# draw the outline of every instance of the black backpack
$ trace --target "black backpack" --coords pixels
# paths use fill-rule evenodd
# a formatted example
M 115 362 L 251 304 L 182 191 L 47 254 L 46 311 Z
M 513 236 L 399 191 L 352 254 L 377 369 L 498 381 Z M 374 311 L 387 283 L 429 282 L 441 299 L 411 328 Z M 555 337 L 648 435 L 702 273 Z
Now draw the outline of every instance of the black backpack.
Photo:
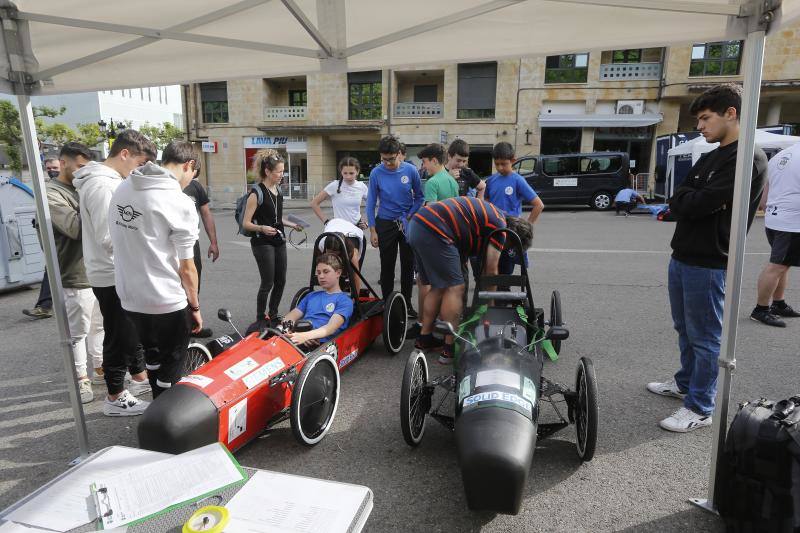
M 257 200 L 257 206 L 260 206 L 263 202 L 263 194 L 259 186 L 256 184 L 237 200 L 234 215 L 236 221 L 239 229 L 238 233 L 246 237 L 252 237 L 256 236 L 256 233 L 244 229 L 243 224 L 244 213 L 248 197 L 251 191 L 255 192 Z
M 771 532 L 782 533 L 800 533 L 800 426 L 800 395 L 775 403 L 764 399 L 742 404 L 730 426 L 717 473 L 716 484 L 717 489 L 716 504 L 729 532 L 742 533 Z

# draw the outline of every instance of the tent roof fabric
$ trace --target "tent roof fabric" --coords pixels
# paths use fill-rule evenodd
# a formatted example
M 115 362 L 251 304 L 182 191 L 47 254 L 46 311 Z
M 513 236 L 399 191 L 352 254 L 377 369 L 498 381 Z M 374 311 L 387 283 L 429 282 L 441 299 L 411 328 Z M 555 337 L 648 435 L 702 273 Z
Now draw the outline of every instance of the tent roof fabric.
M 741 0 L 481 0 L 405 0 L 401 10 L 393 9 L 387 17 L 387 2 L 372 0 L 137 0 L 135 7 L 119 2 L 44 0 L 0 0 L 3 18 L 18 19 L 18 32 L 6 28 L 6 40 L 0 40 L 0 92 L 14 92 L 8 69 L 33 76 L 32 94 L 51 94 L 244 78 L 298 75 L 321 71 L 361 71 L 430 63 L 478 61 L 529 55 L 549 55 L 588 50 L 626 48 L 745 38 L 744 24 L 729 24 L 729 16 L 739 12 Z M 782 22 L 800 18 L 800 0 L 782 0 Z
M 539 117 L 539 127 L 644 127 L 659 123 L 663 120 L 662 114 L 552 114 L 542 113 Z
M 756 130 L 756 146 L 763 148 L 786 148 L 800 142 L 800 137 L 796 136 L 781 135 L 759 130 Z M 679 145 L 673 148 L 668 151 L 668 157 L 708 152 L 717 147 L 718 143 L 707 143 L 704 138 L 701 136 Z

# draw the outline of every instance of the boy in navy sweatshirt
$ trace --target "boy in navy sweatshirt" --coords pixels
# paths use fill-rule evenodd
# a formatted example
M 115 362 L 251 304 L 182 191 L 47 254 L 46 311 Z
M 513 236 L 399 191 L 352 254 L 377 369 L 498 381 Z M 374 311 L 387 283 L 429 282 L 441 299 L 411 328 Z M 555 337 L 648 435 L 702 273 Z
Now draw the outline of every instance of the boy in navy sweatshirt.
M 399 140 L 393 136 L 385 136 L 379 141 L 378 148 L 382 163 L 374 168 L 370 174 L 366 209 L 372 247 L 379 247 L 381 267 L 380 281 L 383 298 L 387 298 L 394 289 L 395 273 L 395 266 L 399 249 L 401 272 L 401 292 L 409 305 L 408 310 L 409 318 L 417 318 L 417 312 L 410 306 L 413 283 L 413 253 L 406 240 L 404 232 L 409 220 L 421 206 L 424 200 L 419 174 L 413 165 L 401 161 Z

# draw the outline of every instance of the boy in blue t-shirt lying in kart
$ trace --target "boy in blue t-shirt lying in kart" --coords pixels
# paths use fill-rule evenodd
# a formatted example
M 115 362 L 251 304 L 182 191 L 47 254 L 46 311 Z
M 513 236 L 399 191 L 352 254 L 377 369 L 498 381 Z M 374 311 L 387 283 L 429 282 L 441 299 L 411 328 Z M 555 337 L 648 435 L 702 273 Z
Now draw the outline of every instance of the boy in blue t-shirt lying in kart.
M 302 298 L 297 307 L 284 316 L 284 321 L 295 323 L 302 318 L 312 323 L 313 329 L 305 332 L 292 332 L 287 335 L 293 342 L 306 348 L 312 348 L 330 339 L 345 329 L 353 313 L 353 302 L 350 295 L 341 291 L 339 280 L 341 276 L 343 267 L 341 260 L 335 253 L 324 253 L 317 258 L 315 274 L 322 290 L 313 291 Z

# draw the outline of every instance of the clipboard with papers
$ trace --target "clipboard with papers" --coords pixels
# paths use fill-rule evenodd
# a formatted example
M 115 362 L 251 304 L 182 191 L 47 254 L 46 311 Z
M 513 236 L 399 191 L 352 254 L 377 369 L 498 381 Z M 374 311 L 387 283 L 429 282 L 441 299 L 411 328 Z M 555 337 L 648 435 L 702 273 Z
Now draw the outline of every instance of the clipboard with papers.
M 96 480 L 91 487 L 98 515 L 101 520 L 103 530 L 143 522 L 159 515 L 203 499 L 247 480 L 247 475 L 231 453 L 221 443 L 214 443 L 188 452 L 121 472 Z

